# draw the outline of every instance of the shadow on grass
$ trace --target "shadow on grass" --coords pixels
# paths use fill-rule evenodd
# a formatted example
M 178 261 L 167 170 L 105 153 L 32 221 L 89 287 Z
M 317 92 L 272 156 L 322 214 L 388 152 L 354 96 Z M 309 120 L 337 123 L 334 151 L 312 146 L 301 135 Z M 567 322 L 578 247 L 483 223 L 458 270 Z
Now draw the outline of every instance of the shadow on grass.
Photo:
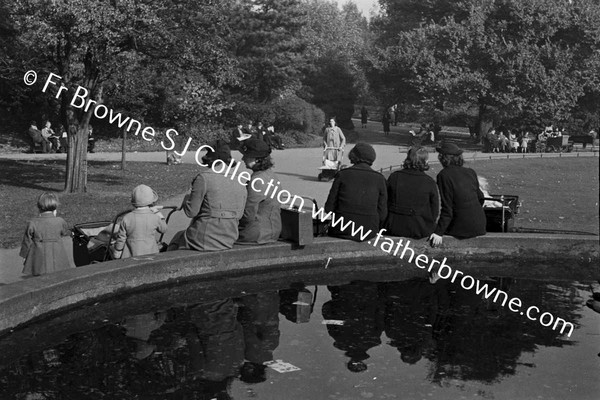
M 64 188 L 65 176 L 65 160 L 29 160 L 25 161 L 21 160 L 8 160 L 4 159 L 0 161 L 0 186 L 24 188 L 33 189 L 43 191 L 60 191 Z M 116 167 L 114 162 L 98 161 L 99 162 L 88 163 L 88 183 L 92 183 L 109 186 L 121 186 L 124 182 L 124 177 L 117 175 L 122 172 Z M 111 172 L 100 172 L 97 170 L 104 170 L 106 169 Z

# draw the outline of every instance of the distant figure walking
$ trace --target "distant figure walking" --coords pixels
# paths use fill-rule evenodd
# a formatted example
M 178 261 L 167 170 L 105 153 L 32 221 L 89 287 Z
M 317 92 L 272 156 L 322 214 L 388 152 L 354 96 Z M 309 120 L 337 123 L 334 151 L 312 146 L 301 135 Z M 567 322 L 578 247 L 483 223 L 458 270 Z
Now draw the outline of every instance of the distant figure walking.
M 383 130 L 385 136 L 388 136 L 390 132 L 390 118 L 391 120 L 390 112 L 386 110 L 384 113 L 382 118 Z
M 363 105 L 361 109 L 361 126 L 362 128 L 366 128 L 367 126 L 368 118 L 369 114 L 367 108 Z

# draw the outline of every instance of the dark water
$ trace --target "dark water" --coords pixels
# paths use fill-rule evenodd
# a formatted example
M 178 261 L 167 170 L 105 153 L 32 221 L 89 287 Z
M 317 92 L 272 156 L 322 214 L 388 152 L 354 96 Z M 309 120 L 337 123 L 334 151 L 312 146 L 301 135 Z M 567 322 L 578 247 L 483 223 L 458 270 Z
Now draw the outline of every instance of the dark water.
M 523 300 L 524 304 L 537 306 L 577 325 L 570 338 L 522 317 L 458 287 L 431 284 L 424 279 L 373 281 L 357 280 L 341 283 L 339 277 L 328 282 L 303 279 L 307 284 L 289 284 L 290 277 L 250 282 L 236 281 L 191 283 L 91 304 L 16 331 L 0 339 L 0 399 L 416 399 L 484 398 L 489 399 L 600 399 L 599 315 L 584 305 L 591 295 L 587 283 L 535 281 L 495 278 L 494 285 Z M 263 365 L 272 360 L 282 360 L 274 365 Z

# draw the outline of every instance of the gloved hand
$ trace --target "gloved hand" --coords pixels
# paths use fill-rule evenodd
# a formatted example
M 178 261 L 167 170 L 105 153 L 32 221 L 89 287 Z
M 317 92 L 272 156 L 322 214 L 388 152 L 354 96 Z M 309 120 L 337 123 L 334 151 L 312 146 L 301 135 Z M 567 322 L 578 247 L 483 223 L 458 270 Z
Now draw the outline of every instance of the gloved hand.
M 434 233 L 430 236 L 429 240 L 431 244 L 432 247 L 436 247 L 441 245 L 442 244 L 443 236 L 438 235 Z
M 110 247 L 110 254 L 113 260 L 114 259 L 120 259 L 122 256 L 123 251 L 121 250 L 117 250 L 113 247 Z

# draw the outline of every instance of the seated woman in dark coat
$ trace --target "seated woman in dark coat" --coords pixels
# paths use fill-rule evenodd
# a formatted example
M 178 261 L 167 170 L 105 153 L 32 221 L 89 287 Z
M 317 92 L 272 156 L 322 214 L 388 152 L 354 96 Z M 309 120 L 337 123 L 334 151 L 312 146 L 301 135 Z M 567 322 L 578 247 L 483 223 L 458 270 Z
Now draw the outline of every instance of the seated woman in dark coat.
M 403 164 L 404 169 L 392 173 L 387 181 L 388 199 L 388 215 L 385 227 L 387 230 L 386 234 L 418 239 L 429 237 L 434 231 L 439 213 L 439 195 L 435 181 L 423 172 L 429 169 L 428 160 L 428 151 L 422 147 L 411 147 Z
M 282 230 L 280 203 L 274 198 L 268 195 L 269 186 L 275 182 L 279 183 L 279 179 L 273 171 L 273 163 L 270 155 L 271 151 L 266 143 L 262 140 L 251 138 L 246 140 L 242 150 L 243 160 L 247 167 L 253 171 L 250 181 L 247 186 L 247 198 L 242 218 L 240 222 L 238 243 L 264 244 L 277 241 Z
M 453 143 L 443 143 L 441 147 L 436 148 L 440 162 L 444 168 L 437 176 L 437 184 L 440 192 L 441 204 L 441 211 L 437 226 L 434 233 L 429 237 L 433 246 L 441 245 L 444 234 L 463 239 L 486 234 L 486 218 L 482 206 L 485 197 L 479 187 L 478 179 L 475 171 L 469 168 L 463 167 L 464 161 L 461 149 Z
M 330 235 L 359 241 L 363 241 L 374 236 L 385 221 L 387 214 L 387 191 L 385 178 L 380 173 L 373 170 L 371 166 L 377 156 L 373 147 L 365 143 L 357 143 L 351 151 L 348 156 L 353 166 L 339 171 L 331 188 L 324 208 L 326 212 L 334 212 L 336 219 L 343 217 L 343 222 L 329 228 Z

